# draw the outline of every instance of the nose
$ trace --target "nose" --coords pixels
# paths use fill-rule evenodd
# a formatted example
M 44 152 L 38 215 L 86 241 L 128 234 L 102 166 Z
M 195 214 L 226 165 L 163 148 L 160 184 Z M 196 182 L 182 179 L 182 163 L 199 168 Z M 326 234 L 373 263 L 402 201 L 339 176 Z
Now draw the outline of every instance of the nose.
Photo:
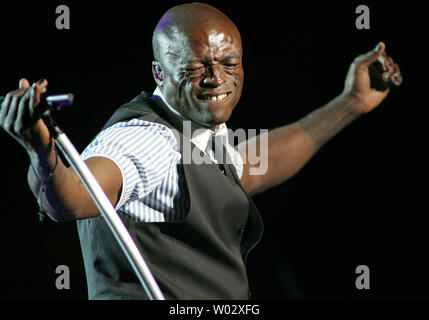
M 219 66 L 215 65 L 214 65 L 207 67 L 207 71 L 205 76 L 201 84 L 202 87 L 213 88 L 221 86 L 226 80 L 225 77 L 224 73 Z

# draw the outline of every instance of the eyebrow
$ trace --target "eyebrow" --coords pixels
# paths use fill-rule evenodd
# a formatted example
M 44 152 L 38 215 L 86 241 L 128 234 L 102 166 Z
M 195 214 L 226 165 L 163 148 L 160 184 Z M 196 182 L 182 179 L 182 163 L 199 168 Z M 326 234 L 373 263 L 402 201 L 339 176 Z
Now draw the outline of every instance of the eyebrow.
M 218 61 L 225 61 L 235 59 L 241 59 L 241 55 L 237 54 L 232 54 L 225 57 Z M 188 62 L 188 64 L 196 63 L 200 63 L 204 64 L 205 62 L 205 60 L 201 59 L 190 59 Z
M 230 59 L 240 59 L 241 57 L 241 55 L 237 53 L 233 54 L 231 54 L 225 57 L 223 60 Z
M 241 55 L 237 54 L 234 54 L 226 56 L 223 60 L 222 58 L 222 61 L 230 59 L 240 59 L 241 57 Z

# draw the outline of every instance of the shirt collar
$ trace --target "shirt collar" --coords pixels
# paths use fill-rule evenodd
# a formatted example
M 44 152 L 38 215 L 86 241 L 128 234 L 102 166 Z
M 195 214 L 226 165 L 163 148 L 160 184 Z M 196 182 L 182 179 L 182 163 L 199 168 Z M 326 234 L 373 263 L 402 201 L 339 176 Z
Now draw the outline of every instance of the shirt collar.
M 210 140 L 213 136 L 220 137 L 225 145 L 228 143 L 228 132 L 227 127 L 225 123 L 220 124 L 214 133 L 211 129 L 209 129 L 204 127 L 193 122 L 198 130 L 193 130 L 192 135 L 191 142 L 195 144 L 200 150 L 205 151 L 209 147 L 208 145 Z M 160 97 L 169 110 L 183 120 L 188 121 L 192 121 L 181 114 L 175 109 L 170 106 L 164 97 L 158 86 L 152 94 Z

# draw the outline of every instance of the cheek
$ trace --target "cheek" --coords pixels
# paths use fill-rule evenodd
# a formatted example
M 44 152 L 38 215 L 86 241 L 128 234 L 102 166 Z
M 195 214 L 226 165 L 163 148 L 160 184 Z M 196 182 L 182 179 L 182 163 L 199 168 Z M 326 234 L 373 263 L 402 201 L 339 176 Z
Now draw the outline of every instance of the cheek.
M 179 94 L 180 97 L 184 97 L 190 94 L 191 92 L 193 87 L 198 83 L 199 77 L 195 75 L 193 75 L 187 72 L 183 72 L 178 75 L 178 77 L 176 81 Z
M 179 87 L 180 93 L 179 91 L 180 99 L 179 104 L 182 111 L 184 113 L 188 116 L 193 113 L 195 112 L 199 112 L 200 108 L 194 98 L 194 93 L 193 95 L 195 85 L 195 81 L 190 81 L 186 79 L 185 79 L 180 82 Z
M 235 72 L 233 76 L 233 82 L 235 89 L 235 97 L 234 101 L 236 105 L 237 104 L 241 96 L 244 80 L 244 74 L 243 70 L 238 70 L 240 71 Z
M 244 75 L 243 68 L 241 67 L 239 68 L 234 69 L 236 70 L 231 70 L 226 72 L 227 74 L 231 79 L 235 87 L 241 88 L 243 83 Z
M 184 100 L 182 99 L 187 96 L 187 92 L 189 91 L 189 87 L 190 83 L 187 78 L 181 78 L 177 83 L 177 89 L 180 100 Z

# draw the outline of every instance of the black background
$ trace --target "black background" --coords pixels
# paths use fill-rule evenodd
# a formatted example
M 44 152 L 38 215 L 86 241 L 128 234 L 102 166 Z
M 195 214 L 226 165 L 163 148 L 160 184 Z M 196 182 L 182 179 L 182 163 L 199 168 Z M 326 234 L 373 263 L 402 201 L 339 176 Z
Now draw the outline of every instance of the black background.
M 272 128 L 293 122 L 330 100 L 341 92 L 348 67 L 355 56 L 370 50 L 380 41 L 385 41 L 387 53 L 401 66 L 404 82 L 400 88 L 393 90 L 380 107 L 356 121 L 330 142 L 293 179 L 254 198 L 266 223 L 264 238 L 248 259 L 249 276 L 255 299 L 390 298 L 427 298 L 429 283 L 427 185 L 427 71 L 425 46 L 428 14 L 418 2 L 366 3 L 370 9 L 370 30 L 357 30 L 355 26 L 357 1 L 348 4 L 274 1 L 219 2 L 209 1 L 233 20 L 241 31 L 244 49 L 245 83 L 242 98 L 228 124 L 233 129 Z M 55 117 L 81 152 L 117 107 L 135 96 L 142 90 L 152 90 L 156 87 L 151 74 L 151 36 L 156 23 L 165 11 L 179 2 L 97 2 L 81 4 L 66 2 L 21 2 L 14 4 L 2 2 L 0 6 L 0 91 L 2 95 L 16 88 L 21 77 L 34 81 L 43 77 L 49 80 L 49 94 L 71 92 L 76 96 L 75 105 Z M 0 299 L 87 299 L 86 282 L 75 222 L 57 224 L 48 220 L 38 222 L 36 201 L 26 183 L 28 160 L 23 149 L 2 130 L 0 134 L 1 155 L 0 292 Z M 71 30 L 55 29 L 55 8 L 61 4 L 69 5 L 71 15 Z M 69 266 L 71 274 L 71 290 L 55 289 L 55 268 L 61 264 Z M 367 265 L 371 272 L 370 290 L 357 290 L 355 286 L 357 265 Z

